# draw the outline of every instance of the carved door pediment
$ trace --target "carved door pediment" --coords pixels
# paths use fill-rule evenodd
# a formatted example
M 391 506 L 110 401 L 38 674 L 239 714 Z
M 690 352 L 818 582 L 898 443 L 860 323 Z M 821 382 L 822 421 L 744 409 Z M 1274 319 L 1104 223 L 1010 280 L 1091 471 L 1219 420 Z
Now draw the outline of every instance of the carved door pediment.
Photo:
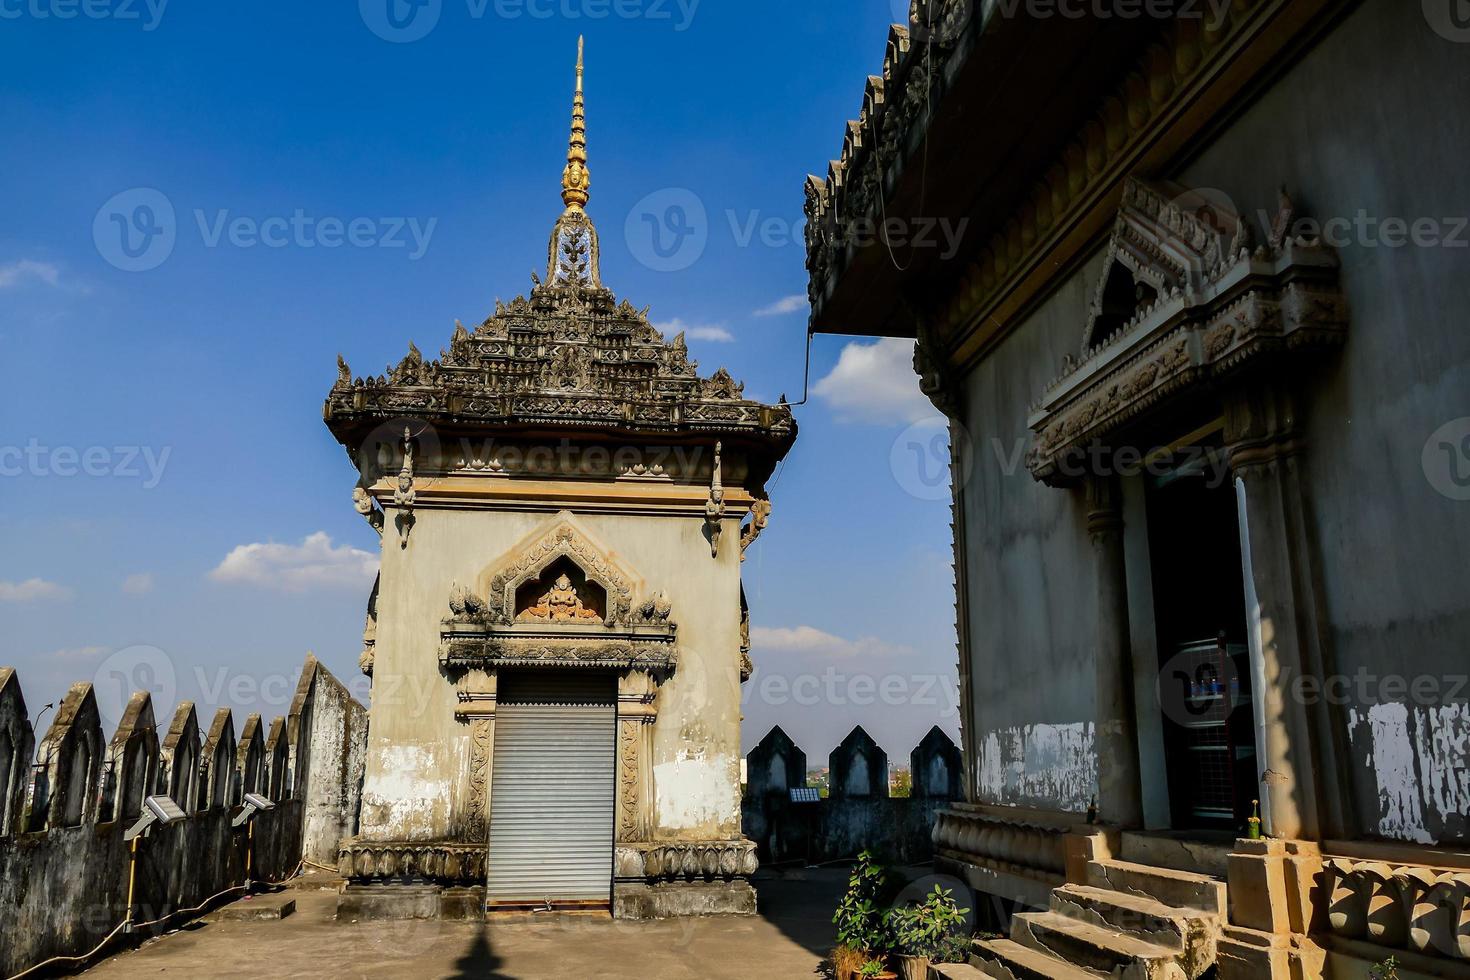
M 1291 205 L 1285 196 L 1266 243 L 1252 248 L 1249 225 L 1228 207 L 1193 208 L 1166 189 L 1135 179 L 1127 182 L 1086 327 L 1081 360 L 1066 357 L 1062 374 L 1046 388 L 1028 420 L 1035 437 L 1027 464 L 1036 480 L 1060 485 L 1082 477 L 1090 445 L 1107 440 L 1140 415 L 1272 357 L 1343 343 L 1348 315 L 1339 288 L 1336 253 L 1318 241 L 1290 236 Z

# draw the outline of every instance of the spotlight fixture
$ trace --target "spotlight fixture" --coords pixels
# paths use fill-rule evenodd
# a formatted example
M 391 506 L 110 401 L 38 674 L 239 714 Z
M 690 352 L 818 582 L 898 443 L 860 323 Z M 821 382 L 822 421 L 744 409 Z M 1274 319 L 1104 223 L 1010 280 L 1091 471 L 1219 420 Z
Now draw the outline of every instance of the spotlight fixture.
M 169 826 L 185 819 L 186 814 L 168 795 L 148 796 L 144 801 L 140 817 L 135 824 L 124 833 L 124 841 L 129 842 L 146 834 L 154 824 Z

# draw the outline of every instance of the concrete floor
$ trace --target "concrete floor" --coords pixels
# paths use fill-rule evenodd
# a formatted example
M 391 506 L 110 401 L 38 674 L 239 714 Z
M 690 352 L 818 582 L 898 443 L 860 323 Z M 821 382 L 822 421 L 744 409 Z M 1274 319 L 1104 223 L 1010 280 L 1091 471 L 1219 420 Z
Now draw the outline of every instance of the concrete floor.
M 182 978 L 210 977 L 473 978 L 477 980 L 620 980 L 802 978 L 823 976 L 821 964 L 834 939 L 830 916 L 845 883 L 846 869 L 834 868 L 757 876 L 760 915 L 644 923 L 616 922 L 606 918 L 476 924 L 441 922 L 338 923 L 334 918 L 336 894 L 304 879 L 294 891 L 297 913 L 280 921 L 222 921 L 214 917 L 107 959 L 87 972 L 88 980 L 128 980 L 172 975 Z

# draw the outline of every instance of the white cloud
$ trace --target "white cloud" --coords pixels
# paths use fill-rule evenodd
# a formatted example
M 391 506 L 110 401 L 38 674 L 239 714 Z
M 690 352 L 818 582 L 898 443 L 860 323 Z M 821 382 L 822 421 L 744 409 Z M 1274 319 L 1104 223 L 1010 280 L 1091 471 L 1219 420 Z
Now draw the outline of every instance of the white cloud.
M 824 658 L 845 658 L 913 653 L 911 648 L 887 642 L 874 637 L 848 639 L 805 625 L 794 627 L 771 628 L 758 626 L 751 629 L 752 652 L 758 654 L 769 651 L 811 655 Z
M 733 342 L 736 338 L 723 324 L 689 324 L 677 317 L 671 320 L 653 325 L 664 335 L 670 337 L 682 332 L 686 334 L 687 339 L 723 343 Z
M 48 659 L 68 661 L 89 661 L 109 652 L 108 647 L 98 646 L 87 646 L 83 647 L 60 649 L 44 655 L 42 659 Z
M 121 591 L 126 594 L 139 595 L 146 594 L 154 590 L 155 582 L 151 573 L 136 573 L 126 576 L 121 585 Z
M 920 390 L 918 378 L 913 369 L 914 341 L 888 338 L 870 344 L 851 342 L 844 347 L 833 370 L 814 384 L 813 392 L 833 410 L 839 421 L 881 424 L 908 424 L 936 416 L 937 412 Z
M 271 542 L 246 544 L 235 547 L 209 575 L 214 581 L 255 586 L 296 593 L 321 588 L 367 588 L 378 570 L 379 560 L 376 555 L 347 545 L 334 546 L 327 532 L 319 531 L 306 537 L 300 545 L 288 545 Z
M 808 308 L 808 297 L 804 295 L 792 295 L 784 297 L 769 305 L 754 311 L 753 316 L 764 317 L 786 315 Z
M 0 601 L 17 602 L 25 602 L 41 600 L 56 600 L 69 598 L 72 594 L 70 588 L 38 578 L 33 578 L 22 582 L 0 581 Z
M 0 289 L 12 288 L 26 281 L 37 280 L 52 286 L 59 286 L 60 270 L 53 264 L 29 260 L 21 260 L 10 264 L 0 266 Z

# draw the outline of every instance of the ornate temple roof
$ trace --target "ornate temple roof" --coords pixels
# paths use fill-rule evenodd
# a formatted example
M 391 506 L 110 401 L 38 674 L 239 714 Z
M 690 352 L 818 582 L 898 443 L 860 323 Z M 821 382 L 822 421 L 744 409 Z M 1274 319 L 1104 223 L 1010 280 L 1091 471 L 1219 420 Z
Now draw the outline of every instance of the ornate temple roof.
M 583 93 L 583 64 L 580 45 L 568 161 L 562 179 L 563 212 L 551 232 L 545 278 L 533 274 L 533 290 L 505 304 L 497 300 L 495 312 L 472 331 L 457 322 L 448 346 L 437 359 L 426 359 L 412 343 L 400 363 L 375 376 L 356 377 L 339 356 L 339 376 L 326 401 L 324 418 L 336 437 L 351 450 L 365 431 L 389 419 L 412 417 L 442 425 L 515 431 L 555 427 L 597 433 L 668 436 L 707 433 L 751 436 L 782 455 L 795 438 L 796 424 L 784 400 L 774 407 L 744 398 L 743 387 L 722 368 L 706 379 L 690 359 L 683 334 L 668 340 L 648 322 L 647 312 L 618 299 L 601 281 L 597 229 L 584 209 L 590 195 Z

